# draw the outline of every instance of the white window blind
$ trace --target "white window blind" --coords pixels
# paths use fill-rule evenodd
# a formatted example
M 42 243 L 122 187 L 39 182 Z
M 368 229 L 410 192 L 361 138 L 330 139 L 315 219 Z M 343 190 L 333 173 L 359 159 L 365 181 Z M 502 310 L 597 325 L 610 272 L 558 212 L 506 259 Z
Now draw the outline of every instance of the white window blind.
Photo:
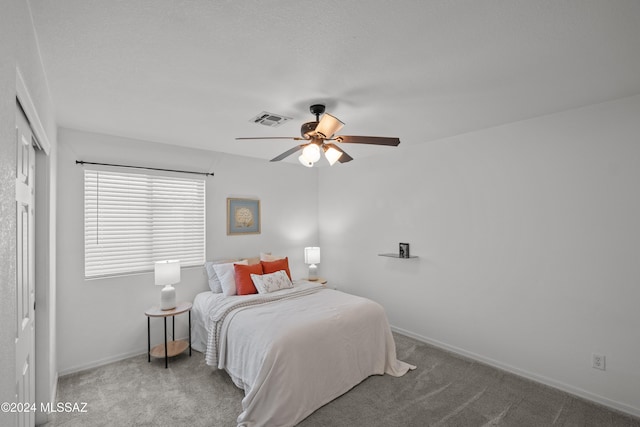
M 191 179 L 96 170 L 85 170 L 84 176 L 85 278 L 92 278 L 148 271 L 152 271 L 156 260 L 180 260 L 182 266 L 203 265 L 205 258 L 205 179 Z

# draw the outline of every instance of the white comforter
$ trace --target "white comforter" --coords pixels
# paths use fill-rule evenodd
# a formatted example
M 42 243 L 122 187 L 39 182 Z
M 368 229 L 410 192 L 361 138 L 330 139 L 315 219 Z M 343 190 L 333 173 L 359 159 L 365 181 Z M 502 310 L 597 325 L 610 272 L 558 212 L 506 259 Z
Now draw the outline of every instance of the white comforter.
M 217 299 L 204 319 L 208 337 L 206 360 L 208 364 L 227 371 L 236 385 L 246 392 L 242 401 L 243 411 L 237 418 L 238 426 L 293 426 L 318 408 L 346 392 L 369 376 L 387 374 L 400 377 L 415 366 L 396 360 L 395 345 L 384 310 L 379 304 L 367 299 L 328 289 L 316 284 L 304 282 L 293 288 L 264 295 L 240 296 Z

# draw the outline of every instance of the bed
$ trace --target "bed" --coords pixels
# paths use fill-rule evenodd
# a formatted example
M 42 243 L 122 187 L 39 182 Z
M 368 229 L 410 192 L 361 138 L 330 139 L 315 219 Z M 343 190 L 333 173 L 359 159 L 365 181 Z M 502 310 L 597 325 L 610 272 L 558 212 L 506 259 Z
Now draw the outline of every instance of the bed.
M 235 384 L 246 392 L 242 402 L 243 411 L 237 418 L 237 426 L 293 426 L 320 407 L 346 392 L 371 375 L 401 376 L 415 367 L 396 359 L 395 345 L 384 310 L 380 305 L 368 299 L 325 288 L 321 285 L 306 281 L 296 281 L 293 288 L 265 294 L 226 296 L 218 293 L 204 292 L 196 296 L 193 306 L 192 348 L 204 353 L 207 364 L 214 368 L 226 370 Z

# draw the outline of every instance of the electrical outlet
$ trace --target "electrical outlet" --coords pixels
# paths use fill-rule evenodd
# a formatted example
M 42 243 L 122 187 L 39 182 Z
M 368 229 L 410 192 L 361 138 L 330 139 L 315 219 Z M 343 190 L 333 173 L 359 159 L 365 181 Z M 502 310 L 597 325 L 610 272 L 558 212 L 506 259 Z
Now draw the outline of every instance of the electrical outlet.
M 606 357 L 603 355 L 597 354 L 593 353 L 595 354 L 592 354 L 592 367 L 596 369 L 605 370 L 605 363 Z

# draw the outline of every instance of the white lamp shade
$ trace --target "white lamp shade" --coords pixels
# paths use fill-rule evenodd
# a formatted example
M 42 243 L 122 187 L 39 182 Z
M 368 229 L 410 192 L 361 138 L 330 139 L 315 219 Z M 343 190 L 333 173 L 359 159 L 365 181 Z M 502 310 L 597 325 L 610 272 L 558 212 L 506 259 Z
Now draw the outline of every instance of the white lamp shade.
M 320 248 L 318 247 L 306 247 L 304 250 L 304 254 L 305 264 L 316 264 L 320 263 Z
M 320 153 L 320 149 L 318 145 L 314 143 L 310 143 L 303 149 L 302 156 L 308 161 L 313 163 L 317 162 L 320 158 L 321 154 Z
M 339 151 L 332 147 L 329 147 L 329 148 L 325 150 L 325 156 L 327 160 L 331 166 L 335 164 L 342 155 L 342 152 Z
M 344 126 L 344 123 L 335 117 L 327 113 L 325 113 L 319 122 L 315 130 L 315 132 L 319 134 L 324 138 L 330 138 Z
M 180 260 L 169 260 L 167 261 L 161 261 L 155 262 L 155 285 L 161 286 L 170 285 L 176 284 L 180 282 Z

